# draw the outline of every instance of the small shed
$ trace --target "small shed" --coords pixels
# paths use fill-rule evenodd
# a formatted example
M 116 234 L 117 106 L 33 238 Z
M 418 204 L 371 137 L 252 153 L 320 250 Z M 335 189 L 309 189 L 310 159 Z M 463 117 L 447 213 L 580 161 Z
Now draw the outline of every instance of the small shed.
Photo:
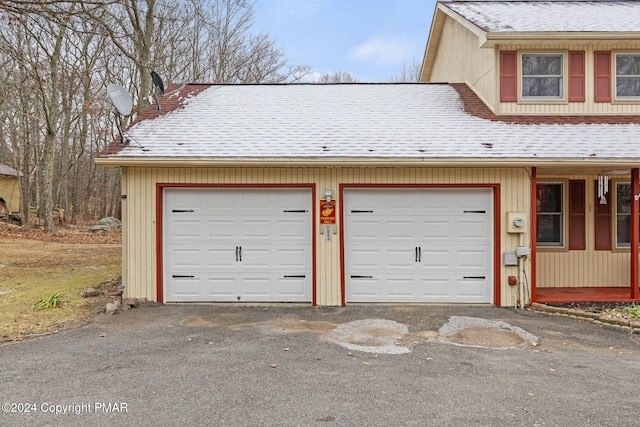
M 0 215 L 19 212 L 20 208 L 20 178 L 22 175 L 20 172 L 9 166 L 4 164 L 0 164 Z

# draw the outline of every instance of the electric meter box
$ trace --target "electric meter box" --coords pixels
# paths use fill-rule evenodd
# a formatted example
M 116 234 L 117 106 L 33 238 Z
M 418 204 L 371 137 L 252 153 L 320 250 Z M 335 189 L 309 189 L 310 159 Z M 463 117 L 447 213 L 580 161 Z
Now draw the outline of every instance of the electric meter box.
M 507 233 L 525 233 L 528 229 L 528 222 L 527 220 L 528 216 L 526 213 L 509 212 L 507 215 Z

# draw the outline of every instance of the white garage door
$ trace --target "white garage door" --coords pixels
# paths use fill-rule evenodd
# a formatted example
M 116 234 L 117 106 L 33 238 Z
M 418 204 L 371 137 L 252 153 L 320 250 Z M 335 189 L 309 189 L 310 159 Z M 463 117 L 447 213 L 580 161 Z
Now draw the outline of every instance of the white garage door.
M 304 189 L 164 189 L 164 271 L 165 301 L 170 302 L 200 302 L 233 301 L 262 302 L 312 302 L 311 191 Z
M 493 228 L 492 189 L 346 189 L 344 193 L 345 243 L 345 275 L 346 301 L 351 302 L 444 302 L 491 303 L 493 295 L 492 287 Z

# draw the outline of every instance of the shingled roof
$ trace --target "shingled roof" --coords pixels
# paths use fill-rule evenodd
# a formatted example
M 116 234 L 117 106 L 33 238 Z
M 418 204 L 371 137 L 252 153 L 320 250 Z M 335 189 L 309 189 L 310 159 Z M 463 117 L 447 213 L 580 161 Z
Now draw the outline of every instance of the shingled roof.
M 640 162 L 640 146 L 637 142 L 640 118 L 636 116 L 516 117 L 494 116 L 465 85 L 388 83 L 384 84 L 339 84 L 243 85 L 189 85 L 174 90 L 159 100 L 162 108 L 159 112 L 155 105 L 149 106 L 126 132 L 130 141 L 125 147 L 114 143 L 98 162 L 114 165 L 135 161 L 258 161 L 266 164 L 277 161 L 306 161 L 339 162 L 347 160 L 370 161 L 403 161 L 422 162 L 450 160 L 460 163 L 481 161 L 518 162 L 525 160 L 546 160 L 580 162 Z
M 577 1 L 462 1 L 440 2 L 441 5 L 455 12 L 484 31 L 492 33 L 509 32 L 529 33 L 552 32 L 578 32 L 621 33 L 640 32 L 640 1 Z

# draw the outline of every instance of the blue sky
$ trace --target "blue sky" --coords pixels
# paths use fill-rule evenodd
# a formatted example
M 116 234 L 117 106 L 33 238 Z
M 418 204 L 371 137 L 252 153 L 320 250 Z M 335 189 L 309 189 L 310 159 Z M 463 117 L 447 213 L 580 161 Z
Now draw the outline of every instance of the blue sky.
M 291 64 L 311 64 L 315 73 L 321 74 L 347 71 L 363 82 L 386 82 L 399 73 L 403 64 L 410 65 L 416 60 L 421 60 L 425 49 L 436 0 L 257 0 L 255 4 L 256 19 L 254 28 L 260 32 L 268 32 L 285 54 Z

